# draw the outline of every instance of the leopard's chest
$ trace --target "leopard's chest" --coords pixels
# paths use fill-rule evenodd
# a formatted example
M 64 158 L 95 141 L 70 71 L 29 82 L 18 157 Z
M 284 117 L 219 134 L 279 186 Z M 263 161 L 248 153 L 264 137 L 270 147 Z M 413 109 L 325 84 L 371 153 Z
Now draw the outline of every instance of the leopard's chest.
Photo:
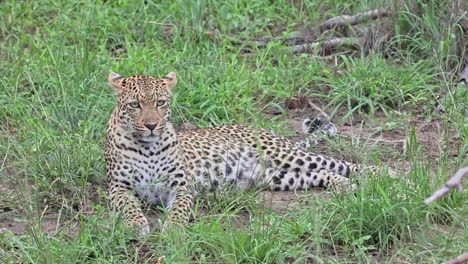
M 142 145 L 130 142 L 124 142 L 114 145 L 119 162 L 116 167 L 120 170 L 114 178 L 115 181 L 118 181 L 126 185 L 134 192 L 136 196 L 151 204 L 164 204 L 170 199 L 172 186 L 174 181 L 174 173 L 177 172 L 179 164 L 176 159 L 177 147 L 172 141 L 165 144 Z

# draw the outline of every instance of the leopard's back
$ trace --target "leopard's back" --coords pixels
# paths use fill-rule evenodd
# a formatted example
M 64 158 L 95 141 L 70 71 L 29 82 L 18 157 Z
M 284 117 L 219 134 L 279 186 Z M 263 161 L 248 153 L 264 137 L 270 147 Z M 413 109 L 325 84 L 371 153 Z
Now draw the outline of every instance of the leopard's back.
M 288 139 L 270 130 L 260 129 L 237 125 L 200 129 L 178 131 L 179 141 L 185 164 L 186 173 L 191 176 L 197 186 L 207 187 L 212 189 L 234 184 L 243 188 L 268 186 L 273 190 L 291 190 L 306 189 L 318 186 L 327 186 L 330 178 L 321 179 L 318 174 L 323 170 L 330 170 L 347 177 L 351 170 L 350 165 L 344 162 L 306 151 Z

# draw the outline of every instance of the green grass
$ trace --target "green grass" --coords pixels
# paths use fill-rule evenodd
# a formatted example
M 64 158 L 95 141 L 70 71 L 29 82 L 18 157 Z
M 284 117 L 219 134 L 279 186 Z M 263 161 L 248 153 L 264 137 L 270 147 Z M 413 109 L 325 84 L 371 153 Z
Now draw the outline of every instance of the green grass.
M 8 229 L 0 231 L 0 263 L 153 263 L 162 255 L 167 263 L 439 263 L 461 254 L 467 248 L 467 194 L 454 193 L 426 207 L 421 202 L 459 168 L 467 165 L 468 125 L 467 87 L 455 83 L 466 54 L 466 42 L 460 41 L 463 31 L 457 23 L 464 16 L 451 14 L 451 1 L 393 1 L 375 0 L 361 1 L 339 0 L 313 1 L 217 1 L 211 0 L 185 1 L 6 1 L 0 2 L 0 106 L 0 228 Z M 339 125 L 349 123 L 355 127 L 355 136 L 327 140 L 319 151 L 329 150 L 340 158 L 394 166 L 404 177 L 393 179 L 384 174 L 360 179 L 358 192 L 351 194 L 301 194 L 299 206 L 290 198 L 287 211 L 275 212 L 276 200 L 262 201 L 257 193 L 240 193 L 234 190 L 220 194 L 206 194 L 197 203 L 195 221 L 190 227 L 163 235 L 157 231 L 142 241 L 133 236 L 117 217 L 109 214 L 105 190 L 105 172 L 102 148 L 107 120 L 114 105 L 113 93 L 104 80 L 110 70 L 126 76 L 142 73 L 161 77 L 172 71 L 177 72 L 179 81 L 174 97 L 173 123 L 190 122 L 200 127 L 239 123 L 270 128 L 287 135 L 292 133 L 284 128 L 289 110 L 284 108 L 285 100 L 295 94 L 305 94 L 319 101 Z M 391 38 L 383 51 L 357 51 L 352 54 L 324 57 L 318 53 L 297 55 L 279 42 L 272 42 L 264 47 L 238 44 L 240 40 L 276 36 L 286 36 L 305 29 L 315 29 L 320 22 L 340 14 L 352 14 L 390 5 L 396 13 L 393 19 L 386 20 Z M 406 153 L 402 154 L 388 144 L 373 139 L 393 135 L 404 140 Z M 428 124 L 437 127 L 438 137 L 425 140 Z M 8 223 L 21 224 L 26 227 L 20 235 L 10 232 Z M 432 113 L 440 94 L 445 113 Z M 272 110 L 283 113 L 273 119 L 263 114 Z M 52 233 L 45 226 L 54 222 Z M 154 219 L 153 224 L 157 227 L 162 220 Z M 173 24 L 168 26 L 148 22 Z
M 442 81 L 437 78 L 437 74 L 433 74 L 433 69 L 424 61 L 420 61 L 415 63 L 409 62 L 398 63 L 397 61 L 393 64 L 388 62 L 379 54 L 372 55 L 355 59 L 354 58 L 342 57 L 345 69 L 339 78 L 326 78 L 325 83 L 332 88 L 331 92 L 326 95 L 332 98 L 330 102 L 336 109 L 344 105 L 348 107 L 350 113 L 357 110 L 367 112 L 373 115 L 377 111 L 382 111 L 387 114 L 390 111 L 400 111 L 406 106 L 417 106 L 422 103 L 429 101 L 433 94 L 435 89 L 441 85 Z

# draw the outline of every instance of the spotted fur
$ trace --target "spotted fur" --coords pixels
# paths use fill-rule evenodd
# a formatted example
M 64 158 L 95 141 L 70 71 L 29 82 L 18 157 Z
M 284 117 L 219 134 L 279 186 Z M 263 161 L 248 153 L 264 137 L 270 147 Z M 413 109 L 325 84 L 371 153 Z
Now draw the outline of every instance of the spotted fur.
M 145 75 L 126 78 L 112 72 L 107 79 L 116 92 L 117 104 L 108 123 L 105 151 L 110 198 L 114 208 L 122 213 L 130 225 L 138 227 L 141 235 L 150 232 L 150 226 L 139 204 L 141 200 L 153 205 L 165 205 L 170 211 L 167 224 L 184 224 L 189 220 L 195 194 L 205 190 L 221 190 L 229 185 L 236 185 L 241 188 L 260 187 L 264 186 L 274 191 L 300 190 L 315 187 L 331 188 L 339 190 L 352 189 L 348 177 L 352 171 L 358 171 L 361 166 L 310 152 L 278 134 L 268 130 L 236 125 L 180 131 L 176 133 L 170 121 L 171 113 L 171 89 L 177 84 L 176 73 L 171 73 L 160 79 Z

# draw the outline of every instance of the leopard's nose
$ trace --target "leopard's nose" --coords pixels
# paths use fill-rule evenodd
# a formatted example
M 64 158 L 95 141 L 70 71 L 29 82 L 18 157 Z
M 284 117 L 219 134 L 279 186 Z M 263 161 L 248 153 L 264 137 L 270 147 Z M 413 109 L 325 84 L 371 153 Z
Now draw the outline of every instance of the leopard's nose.
M 158 125 L 154 124 L 145 124 L 145 128 L 146 126 L 150 131 L 154 130 L 154 128 Z

